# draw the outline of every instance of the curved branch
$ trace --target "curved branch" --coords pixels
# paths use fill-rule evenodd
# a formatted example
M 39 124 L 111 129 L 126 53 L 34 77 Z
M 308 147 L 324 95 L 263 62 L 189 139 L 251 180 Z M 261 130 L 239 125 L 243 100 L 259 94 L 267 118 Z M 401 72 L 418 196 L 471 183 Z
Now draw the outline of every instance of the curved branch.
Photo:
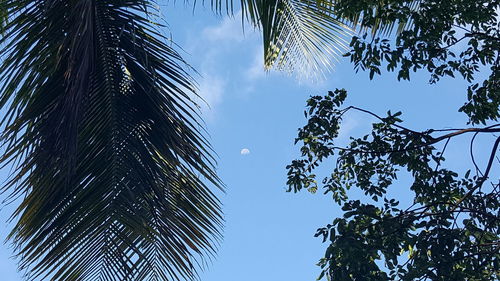
M 473 188 L 465 195 L 460 199 L 457 201 L 456 206 L 451 210 L 453 211 L 467 198 L 480 188 L 481 188 L 484 183 L 488 178 L 494 159 L 500 143 L 500 137 L 497 137 L 497 138 L 493 146 L 487 166 L 484 174 L 480 179 L 474 188 Z

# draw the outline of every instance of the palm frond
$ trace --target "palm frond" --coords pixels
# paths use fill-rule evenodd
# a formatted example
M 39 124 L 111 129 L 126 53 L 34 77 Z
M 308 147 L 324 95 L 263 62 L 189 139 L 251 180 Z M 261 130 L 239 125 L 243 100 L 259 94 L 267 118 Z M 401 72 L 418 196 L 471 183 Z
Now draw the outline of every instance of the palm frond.
M 219 238 L 222 219 L 220 204 L 210 186 L 223 188 L 214 171 L 214 160 L 198 120 L 194 104 L 189 97 L 195 90 L 194 83 L 185 70 L 185 63 L 176 51 L 170 47 L 149 16 L 149 9 L 155 9 L 150 1 L 116 0 L 5 0 L 1 3 L 11 17 L 5 27 L 5 36 L 1 38 L 3 62 L 0 67 L 0 106 L 8 111 L 1 125 L 5 127 L 2 138 L 6 152 L 2 160 L 3 165 L 13 164 L 17 168 L 3 190 L 13 197 L 23 197 L 22 202 L 13 215 L 16 224 L 9 237 L 17 247 L 21 269 L 29 269 L 29 281 L 38 278 L 54 280 L 172 280 L 189 279 L 195 276 L 196 263 L 200 256 L 212 253 Z
M 314 0 L 291 0 L 257 1 L 244 1 L 244 15 L 262 29 L 265 59 L 265 68 L 275 67 L 280 70 L 299 72 L 308 76 L 317 74 L 329 69 L 333 66 L 333 61 L 343 54 L 347 49 L 349 36 L 352 35 L 350 27 Z
M 296 72 L 303 76 L 318 76 L 331 69 L 335 60 L 347 51 L 349 40 L 352 33 L 351 27 L 322 3 L 327 1 L 305 0 L 240 0 L 240 5 L 243 23 L 249 23 L 255 28 L 262 32 L 264 52 L 264 65 L 266 69 L 275 68 L 282 71 Z M 232 15 L 234 10 L 233 1 L 227 0 L 211 0 L 212 7 L 217 14 L 225 13 Z
M 0 34 L 4 32 L 5 25 L 7 24 L 8 18 L 8 11 L 4 2 L 2 1 L 0 4 Z

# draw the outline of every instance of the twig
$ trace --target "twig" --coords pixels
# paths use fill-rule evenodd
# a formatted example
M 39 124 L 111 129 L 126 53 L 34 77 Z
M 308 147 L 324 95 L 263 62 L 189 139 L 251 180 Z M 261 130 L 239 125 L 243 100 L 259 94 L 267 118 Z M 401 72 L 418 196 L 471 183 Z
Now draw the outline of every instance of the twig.
M 351 108 L 368 114 L 382 121 L 385 121 L 385 118 L 383 118 L 376 114 L 368 110 L 363 109 L 355 106 L 349 106 L 348 109 Z M 415 134 L 423 134 L 425 133 L 414 131 L 405 127 L 401 126 L 397 124 L 391 124 L 394 125 L 396 127 L 406 131 L 411 132 Z
M 493 146 L 492 152 L 491 152 L 487 167 L 483 176 L 478 182 L 475 187 L 470 190 L 467 194 L 457 201 L 456 205 L 452 211 L 453 212 L 457 207 L 459 205 L 468 197 L 483 185 L 483 184 L 487 179 L 493 163 L 500 141 L 500 137 L 498 137 L 495 142 Z
M 480 133 L 476 132 L 472 138 L 471 140 L 469 149 L 472 162 L 475 167 L 476 171 L 476 175 L 481 174 L 479 175 L 483 176 L 483 174 L 476 162 L 475 159 L 473 151 L 473 146 L 476 136 Z

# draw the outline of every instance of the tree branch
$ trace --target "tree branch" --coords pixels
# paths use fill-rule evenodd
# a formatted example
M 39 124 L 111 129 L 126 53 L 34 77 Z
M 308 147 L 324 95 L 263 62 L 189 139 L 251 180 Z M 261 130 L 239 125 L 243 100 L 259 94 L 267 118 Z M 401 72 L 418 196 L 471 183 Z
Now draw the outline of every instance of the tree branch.
M 453 211 L 467 198 L 478 189 L 479 189 L 488 178 L 489 173 L 491 169 L 498 147 L 500 143 L 500 137 L 497 137 L 497 138 L 493 146 L 492 152 L 491 152 L 487 167 L 484 174 L 478 182 L 475 187 L 470 190 L 467 194 L 457 201 L 456 206 L 451 210 Z

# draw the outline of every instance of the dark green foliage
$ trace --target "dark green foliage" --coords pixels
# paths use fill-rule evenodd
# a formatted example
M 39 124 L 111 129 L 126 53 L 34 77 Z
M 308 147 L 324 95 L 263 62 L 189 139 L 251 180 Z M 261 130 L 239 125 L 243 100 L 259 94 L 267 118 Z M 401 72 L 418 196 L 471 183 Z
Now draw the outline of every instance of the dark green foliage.
M 366 1 L 339 0 L 330 2 L 337 16 L 360 23 L 362 33 L 351 40 L 351 50 L 347 55 L 357 70 L 366 70 L 372 79 L 385 68 L 388 72 L 396 71 L 399 79 L 410 80 L 410 73 L 421 70 L 431 73 L 430 83 L 435 83 L 445 76 L 468 80 L 467 101 L 459 110 L 469 117 L 468 127 L 461 129 L 432 129 L 416 131 L 402 125 L 402 112 L 381 116 L 362 108 L 353 106 L 342 107 L 348 93 L 344 90 L 337 90 L 325 96 L 313 96 L 308 100 L 305 114 L 308 119 L 307 125 L 300 129 L 296 142 L 301 144 L 302 158 L 295 160 L 287 167 L 289 191 L 297 192 L 304 188 L 312 192 L 322 190 L 343 207 L 344 215 L 325 227 L 318 229 L 317 235 L 330 245 L 318 265 L 322 268 L 320 279 L 339 280 L 500 280 L 500 180 L 497 173 L 500 138 L 500 124 L 496 123 L 500 115 L 500 1 L 430 0 L 412 1 L 408 0 Z M 460 136 L 470 137 L 471 147 L 479 134 L 492 136 L 488 158 L 479 159 L 471 152 L 473 166 L 463 174 L 446 168 L 445 154 L 448 143 Z M 371 132 L 360 138 L 352 138 L 347 146 L 341 147 L 335 144 L 342 121 L 353 110 L 375 117 Z M 412 182 L 406 187 L 413 204 L 405 206 L 387 192 L 390 187 L 405 188 L 399 178 L 409 176 Z M 335 163 L 326 177 L 316 175 L 317 171 L 327 160 Z M 352 187 L 362 191 L 364 198 L 352 198 Z M 392 32 L 393 26 L 398 26 L 398 32 Z
M 330 8 L 320 1 L 312 0 L 241 0 L 244 19 L 248 19 L 252 25 L 258 28 L 262 31 L 264 50 L 264 60 L 266 68 L 275 67 L 280 70 L 297 71 L 306 76 L 314 76 L 331 67 L 334 59 L 343 54 L 348 47 L 348 39 L 352 34 L 351 28 L 344 20 L 337 17 Z
M 379 28 L 380 23 L 403 23 L 406 28 L 401 29 L 394 40 L 389 40 L 378 34 L 353 37 L 350 45 L 352 50 L 347 54 L 357 69 L 368 70 L 371 79 L 384 69 L 398 72 L 398 79 L 409 80 L 411 72 L 422 69 L 431 73 L 430 82 L 434 83 L 444 76 L 454 77 L 458 76 L 471 83 L 467 90 L 467 102 L 459 109 L 468 115 L 472 124 L 485 124 L 489 120 L 497 120 L 500 116 L 497 109 L 500 105 L 500 57 L 499 53 L 500 37 L 500 0 L 447 0 L 435 1 L 425 0 L 417 1 L 411 0 L 363 1 L 339 0 L 336 5 L 336 14 L 340 17 L 352 18 L 360 13 L 365 15 L 360 24 L 366 28 Z M 475 81 L 478 71 L 489 72 L 488 78 L 483 81 Z
M 5 127 L 2 137 L 6 151 L 2 163 L 14 165 L 15 171 L 5 188 L 13 198 L 22 197 L 22 201 L 14 215 L 18 220 L 10 236 L 16 247 L 21 269 L 27 269 L 29 280 L 48 277 L 52 280 L 171 280 L 194 277 L 195 259 L 201 254 L 214 251 L 215 242 L 219 239 L 222 219 L 219 202 L 206 184 L 222 187 L 213 169 L 213 161 L 188 95 L 194 88 L 192 79 L 184 71 L 184 62 L 157 30 L 147 9 L 153 9 L 148 1 L 89 1 L 85 0 L 63 1 L 54 0 L 36 1 L 4 0 L 2 4 L 10 15 L 5 34 L 1 39 L 3 62 L 0 67 L 2 82 L 0 105 L 8 111 L 1 125 Z
M 470 171 L 463 175 L 444 168 L 444 155 L 448 142 L 459 135 L 470 134 L 494 134 L 500 132 L 500 124 L 485 127 L 451 130 L 430 130 L 419 132 L 403 127 L 400 112 L 383 117 L 356 107 L 341 107 L 346 95 L 346 90 L 337 90 L 323 97 L 315 96 L 309 99 L 306 113 L 309 123 L 300 130 L 296 141 L 303 144 L 301 150 L 303 158 L 292 162 L 288 167 L 288 183 L 290 190 L 297 191 L 306 188 L 313 192 L 321 188 L 343 207 L 344 217 L 334 219 L 332 224 L 318 230 L 317 235 L 330 242 L 324 258 L 318 263 L 323 269 L 321 276 L 327 275 L 332 280 L 498 280 L 500 276 L 500 180 L 490 173 L 492 166 L 499 163 L 495 156 L 499 149 L 500 137 L 491 145 L 491 154 L 483 168 L 477 168 L 473 177 Z M 360 138 L 353 138 L 347 147 L 338 147 L 334 145 L 343 117 L 351 111 L 360 111 L 378 118 L 370 133 Z M 414 198 L 412 206 L 401 206 L 397 200 L 387 195 L 387 188 L 397 184 L 397 177 L 404 169 L 413 177 L 413 182 L 409 188 Z M 323 178 L 320 185 L 314 170 L 328 157 L 334 157 L 336 161 L 330 175 Z M 364 201 L 348 199 L 349 188 L 361 189 L 368 198 Z

